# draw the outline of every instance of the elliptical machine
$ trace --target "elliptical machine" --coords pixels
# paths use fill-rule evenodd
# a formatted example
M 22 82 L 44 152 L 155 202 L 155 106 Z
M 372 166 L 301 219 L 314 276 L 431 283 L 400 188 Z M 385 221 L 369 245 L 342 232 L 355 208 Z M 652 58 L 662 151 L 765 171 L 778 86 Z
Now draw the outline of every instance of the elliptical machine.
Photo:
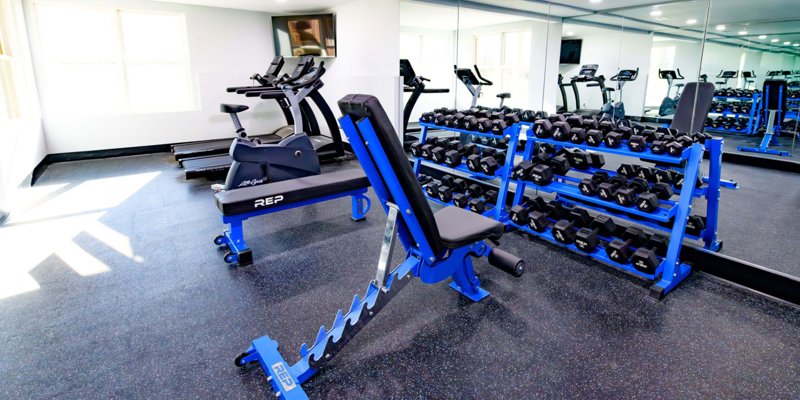
M 659 69 L 659 78 L 667 80 L 668 86 L 668 91 L 660 106 L 658 115 L 661 116 L 673 115 L 674 113 L 681 94 L 681 88 L 685 85 L 681 83 L 674 84 L 675 80 L 682 80 L 685 78 L 681 74 L 679 69 L 673 70 L 663 70 Z M 671 97 L 670 95 L 673 85 L 676 87 L 675 97 Z
M 623 101 L 623 88 L 626 82 L 634 81 L 638 76 L 639 67 L 635 70 L 627 69 L 623 70 L 619 70 L 617 74 L 611 77 L 610 80 L 617 83 L 617 89 L 619 93 L 618 102 L 615 103 L 611 98 L 613 96 L 609 96 L 609 101 L 602 107 L 602 118 L 610 118 L 614 122 L 626 119 L 625 118 L 625 111 Z M 613 92 L 615 88 L 604 88 L 608 92 Z
M 316 89 L 315 84 L 325 72 L 324 61 L 301 78 L 291 83 L 278 85 L 289 101 L 295 125 L 295 133 L 276 144 L 262 144 L 258 141 L 248 139 L 237 114 L 248 109 L 245 105 L 221 104 L 220 111 L 230 114 L 238 136 L 231 145 L 229 153 L 233 161 L 224 184 L 211 186 L 215 191 L 236 189 L 320 174 L 320 162 L 311 139 L 303 130 L 303 115 L 301 111 L 300 104 L 311 91 Z

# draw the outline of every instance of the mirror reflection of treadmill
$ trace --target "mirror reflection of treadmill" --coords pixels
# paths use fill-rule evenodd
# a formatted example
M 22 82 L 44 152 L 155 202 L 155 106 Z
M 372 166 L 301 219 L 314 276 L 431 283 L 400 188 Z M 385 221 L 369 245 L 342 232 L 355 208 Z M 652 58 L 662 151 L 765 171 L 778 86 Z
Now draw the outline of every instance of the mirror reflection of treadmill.
M 400 59 L 400 75 L 403 79 L 404 88 L 404 92 L 411 94 L 404 107 L 403 118 L 403 139 L 404 147 L 410 146 L 410 144 L 419 140 L 419 136 L 414 134 L 422 131 L 417 122 L 410 122 L 411 114 L 420 96 L 424 93 L 449 93 L 449 89 L 445 88 L 426 88 L 425 82 L 431 81 L 423 76 L 416 75 L 411 63 L 408 59 Z
M 578 74 L 571 78 L 570 84 L 575 84 L 573 88 L 576 99 L 576 107 L 580 107 L 580 102 L 579 93 L 576 83 L 586 83 L 586 87 L 598 87 L 601 93 L 602 102 L 601 104 L 601 108 L 595 109 L 585 109 L 577 108 L 571 112 L 584 116 L 600 116 L 602 113 L 602 106 L 608 103 L 608 93 L 605 89 L 605 77 L 602 75 L 596 75 L 599 68 L 599 64 L 587 64 L 582 66 Z

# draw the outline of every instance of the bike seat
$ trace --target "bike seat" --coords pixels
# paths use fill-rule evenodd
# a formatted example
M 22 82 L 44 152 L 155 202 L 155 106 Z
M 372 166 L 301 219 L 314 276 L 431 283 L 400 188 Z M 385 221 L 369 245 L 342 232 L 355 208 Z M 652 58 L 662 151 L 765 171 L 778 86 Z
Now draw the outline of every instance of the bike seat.
M 220 107 L 220 111 L 224 113 L 233 114 L 234 114 L 245 111 L 249 109 L 249 107 L 245 105 L 225 104 L 221 104 Z
M 617 89 L 611 88 L 604 88 L 603 91 L 610 92 L 612 92 L 616 90 Z
M 506 92 L 502 93 L 497 94 L 497 97 L 502 99 L 506 99 L 511 97 L 510 93 Z
M 441 241 L 442 246 L 450 249 L 454 249 L 468 245 L 484 239 L 498 240 L 502 235 L 504 231 L 504 225 L 497 221 L 459 207 L 450 206 L 442 209 L 434 214 L 434 217 Z
M 686 84 L 680 83 L 679 84 L 675 84 L 676 87 L 682 87 Z

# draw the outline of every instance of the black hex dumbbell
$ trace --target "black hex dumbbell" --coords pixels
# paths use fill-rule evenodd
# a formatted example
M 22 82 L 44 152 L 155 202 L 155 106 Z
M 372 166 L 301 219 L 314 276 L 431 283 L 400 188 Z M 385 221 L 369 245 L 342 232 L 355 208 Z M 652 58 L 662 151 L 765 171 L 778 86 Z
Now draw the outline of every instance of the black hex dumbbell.
M 528 218 L 528 224 L 529 228 L 537 232 L 544 232 L 547 228 L 549 218 L 555 219 L 559 219 L 568 214 L 568 211 L 560 202 L 552 201 L 547 204 L 544 210 L 534 210 L 529 213 Z
M 696 215 L 692 215 L 687 219 L 686 228 L 685 230 L 687 234 L 694 236 L 698 236 L 702 233 L 706 226 L 706 218 L 701 216 Z
M 564 121 L 559 121 L 554 123 L 553 122 L 552 136 L 554 140 L 560 141 L 564 142 L 569 140 L 571 135 L 571 128 L 568 122 Z
M 617 168 L 617 173 L 622 176 L 629 179 L 636 177 L 641 167 L 635 164 L 622 164 Z
M 615 192 L 621 187 L 627 185 L 627 180 L 623 176 L 617 175 L 608 180 L 607 182 L 602 183 L 597 186 L 597 196 L 606 201 L 613 201 Z
M 591 218 L 585 209 L 574 207 L 570 211 L 567 219 L 560 219 L 552 228 L 551 233 L 556 241 L 565 244 L 571 244 L 575 242 L 577 229 L 588 226 L 592 219 Z
M 425 187 L 427 195 L 430 197 L 434 198 L 438 198 L 438 192 L 439 188 L 441 185 L 439 181 L 434 180 L 430 182 L 425 186 Z
M 570 139 L 569 137 L 570 142 L 571 142 L 575 144 L 579 144 L 583 143 L 586 137 L 586 130 L 582 127 L 573 127 L 570 132 Z
M 541 197 L 537 197 L 534 199 L 523 202 L 523 203 L 512 207 L 509 211 L 509 217 L 511 221 L 518 225 L 524 226 L 528 224 L 530 212 L 535 210 L 542 211 L 546 210 L 546 203 Z
M 603 141 L 603 136 L 602 132 L 596 129 L 590 129 L 585 132 L 583 139 L 588 146 L 598 147 Z
M 582 179 L 578 186 L 581 193 L 587 196 L 593 196 L 597 194 L 599 185 L 608 181 L 609 177 L 607 173 L 603 171 L 598 171 L 591 176 L 591 178 L 586 178 Z
M 438 164 L 445 162 L 445 158 L 447 151 L 445 147 L 438 146 L 433 148 L 430 152 L 431 155 L 430 160 Z
M 521 180 L 526 180 L 530 178 L 530 173 L 534 167 L 534 163 L 530 160 L 525 160 L 513 167 L 511 175 L 512 179 Z
M 487 133 L 491 131 L 492 129 L 492 120 L 488 118 L 478 118 L 477 123 L 476 130 L 483 133 Z
M 647 181 L 637 177 L 630 180 L 626 186 L 618 189 L 614 194 L 614 199 L 616 203 L 622 206 L 631 206 L 636 200 L 638 196 L 649 189 L 649 185 Z
M 628 227 L 623 234 L 622 239 L 614 239 L 606 248 L 606 253 L 611 260 L 620 264 L 625 264 L 629 261 L 633 254 L 633 247 L 636 247 L 644 243 L 646 239 L 646 235 L 641 229 L 634 227 Z
M 557 175 L 564 175 L 570 170 L 571 166 L 569 160 L 564 156 L 559 155 L 552 158 L 548 161 L 548 165 L 550 165 L 553 169 L 553 173 Z
M 496 119 L 492 121 L 492 125 L 491 132 L 496 135 L 502 135 L 504 131 L 508 126 L 505 120 L 503 119 Z
M 476 115 L 467 115 L 462 119 L 461 124 L 461 129 L 472 131 L 477 130 L 478 118 Z
M 468 169 L 471 171 L 476 172 L 480 172 L 481 170 L 480 163 L 481 165 L 481 159 L 482 159 L 481 155 L 476 154 L 472 154 L 472 155 L 467 156 L 467 160 L 466 164 Z
M 624 136 L 620 132 L 612 131 L 605 134 L 603 141 L 607 147 L 612 148 L 616 148 L 620 147 Z
M 672 197 L 674 193 L 671 186 L 666 183 L 655 183 L 648 191 L 639 195 L 636 201 L 637 208 L 645 212 L 653 212 L 660 206 L 660 200 L 668 200 Z
M 627 144 L 630 150 L 634 152 L 644 152 L 647 147 L 647 140 L 644 136 L 638 135 L 632 135 L 628 141 Z
M 540 119 L 535 122 L 533 128 L 533 134 L 538 138 L 542 139 L 551 137 L 553 132 L 553 124 L 547 119 Z
M 470 195 L 467 193 L 454 193 L 452 199 L 453 203 L 458 207 L 463 208 L 467 207 L 469 204 L 470 199 Z
M 632 265 L 639 271 L 653 276 L 661 262 L 658 256 L 665 256 L 668 248 L 668 239 L 664 236 L 656 234 L 653 234 L 645 243 L 634 252 L 631 258 Z
M 413 156 L 418 157 L 422 157 L 422 147 L 424 144 L 420 142 L 415 142 L 411 144 L 410 149 Z
M 550 165 L 544 164 L 538 164 L 534 166 L 529 175 L 531 181 L 540 186 L 544 186 L 549 185 L 552 181 L 554 174 L 554 170 Z
M 610 236 L 616 231 L 616 225 L 612 219 L 605 215 L 598 215 L 591 223 L 589 227 L 584 227 L 578 230 L 575 240 L 576 247 L 580 250 L 588 253 L 594 251 L 599 243 L 598 235 Z
M 501 165 L 498 161 L 496 155 L 492 155 L 481 158 L 480 163 L 480 169 L 483 174 L 488 175 L 494 175 Z

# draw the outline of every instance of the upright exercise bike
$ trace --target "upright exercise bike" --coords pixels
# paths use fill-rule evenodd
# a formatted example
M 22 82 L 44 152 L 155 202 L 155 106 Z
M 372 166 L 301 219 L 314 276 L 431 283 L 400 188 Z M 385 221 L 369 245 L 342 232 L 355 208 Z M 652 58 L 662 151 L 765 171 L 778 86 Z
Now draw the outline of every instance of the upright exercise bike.
M 619 94 L 618 102 L 614 102 L 611 98 L 613 96 L 609 96 L 609 101 L 604 106 L 602 110 L 602 118 L 609 118 L 616 122 L 617 121 L 624 120 L 626 115 L 623 102 L 623 88 L 626 83 L 637 79 L 639 71 L 639 67 L 634 70 L 629 69 L 621 70 L 615 75 L 610 78 L 610 80 L 617 83 L 617 90 Z M 613 92 L 615 88 L 604 88 L 608 92 Z
M 215 191 L 236 189 L 320 174 L 320 162 L 311 138 L 303 130 L 303 114 L 299 105 L 310 92 L 318 89 L 320 78 L 325 72 L 324 62 L 320 62 L 319 66 L 315 67 L 306 75 L 291 83 L 278 86 L 290 103 L 295 125 L 295 132 L 276 144 L 262 144 L 258 141 L 247 139 L 237 113 L 247 110 L 247 106 L 239 105 L 221 104 L 221 111 L 230 115 L 239 137 L 231 144 L 230 155 L 233 160 L 224 185 L 213 185 Z
M 459 80 L 467 87 L 467 89 L 472 96 L 471 105 L 470 107 L 477 107 L 478 98 L 480 97 L 483 86 L 492 86 L 493 82 L 483 77 L 478 69 L 477 65 L 473 65 L 474 71 L 468 68 L 459 68 L 454 64 L 454 71 Z M 510 93 L 506 92 L 498 93 L 497 96 L 500 100 L 499 108 L 503 108 L 504 104 L 504 100 L 511 97 Z
M 661 116 L 673 115 L 674 113 L 681 94 L 681 90 L 684 85 L 683 83 L 673 83 L 677 80 L 684 80 L 685 78 L 681 74 L 679 69 L 673 70 L 665 70 L 659 69 L 659 78 L 667 80 L 668 86 L 668 91 L 660 106 L 658 115 Z M 674 97 L 670 96 L 671 90 L 674 85 L 676 87 L 676 91 Z

